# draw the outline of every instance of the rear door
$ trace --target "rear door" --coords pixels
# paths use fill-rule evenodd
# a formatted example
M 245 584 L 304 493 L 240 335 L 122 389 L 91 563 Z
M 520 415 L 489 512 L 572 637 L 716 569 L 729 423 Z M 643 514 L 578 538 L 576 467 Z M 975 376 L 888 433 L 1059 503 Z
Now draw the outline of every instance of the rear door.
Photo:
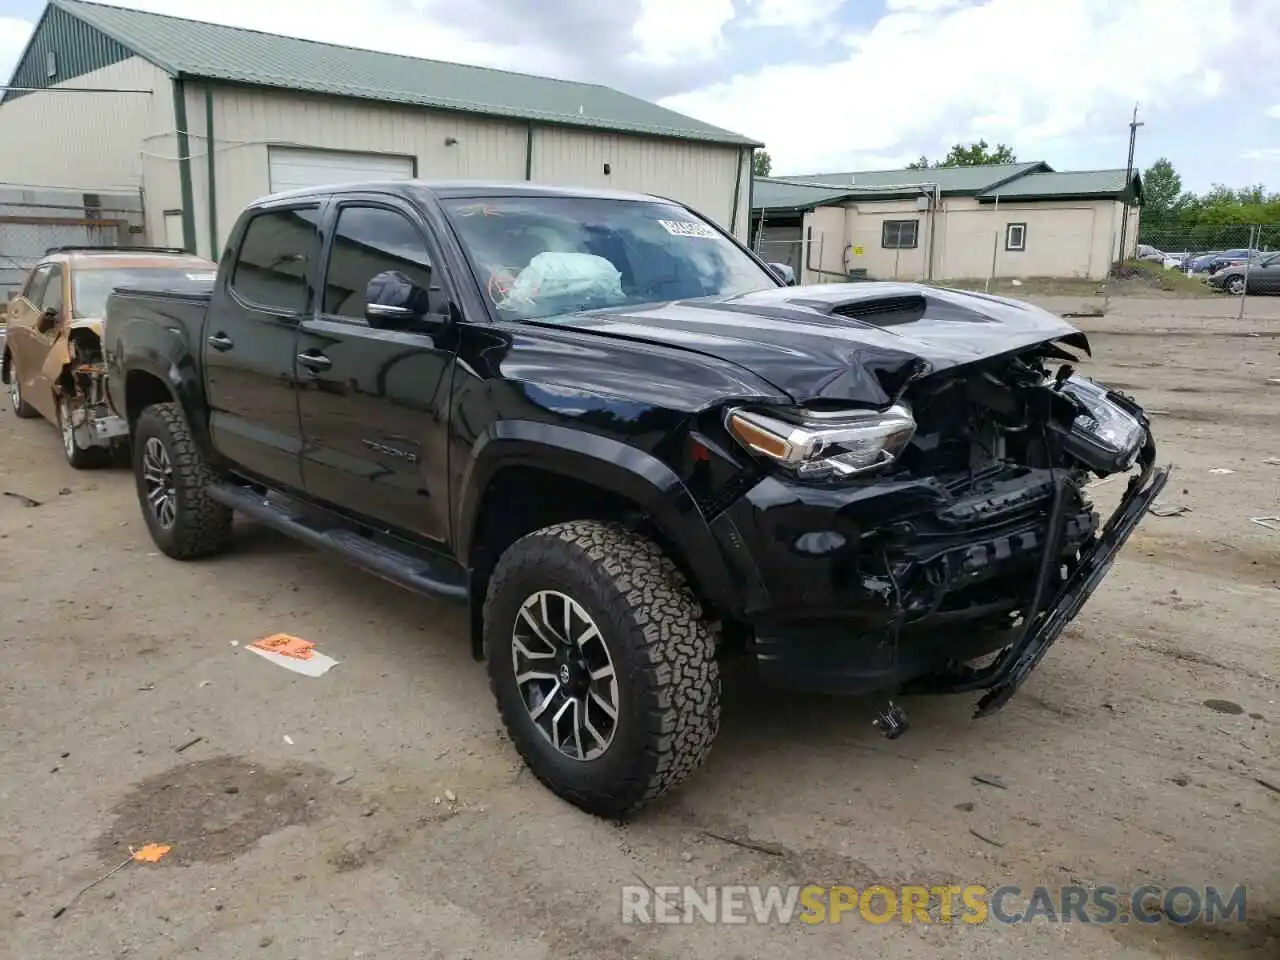
M 20 294 L 10 304 L 6 324 L 5 347 L 10 356 L 9 377 L 16 378 L 24 395 L 29 391 L 28 381 L 33 370 L 38 371 L 40 366 L 38 362 L 33 366 L 30 358 L 34 350 L 33 339 L 40 315 L 39 303 L 52 270 L 52 264 L 39 265 L 30 273 Z
M 216 449 L 245 471 L 274 484 L 301 489 L 300 434 L 295 369 L 296 343 L 299 325 L 312 308 L 316 297 L 311 279 L 319 260 L 322 201 L 310 197 L 304 201 L 267 206 L 253 214 L 230 244 L 236 261 L 228 266 L 224 288 L 212 298 L 204 332 L 206 339 L 203 350 L 211 433 Z
M 446 405 L 454 352 L 451 340 L 441 340 L 426 329 L 380 329 L 370 325 L 365 315 L 366 284 L 377 274 L 396 270 L 423 291 L 442 283 L 435 246 L 421 225 L 421 216 L 392 197 L 362 195 L 334 201 L 321 304 L 316 317 L 301 324 L 298 346 L 304 475 L 308 494 L 406 534 L 438 541 L 446 540 L 448 516 L 447 449 L 448 418 Z

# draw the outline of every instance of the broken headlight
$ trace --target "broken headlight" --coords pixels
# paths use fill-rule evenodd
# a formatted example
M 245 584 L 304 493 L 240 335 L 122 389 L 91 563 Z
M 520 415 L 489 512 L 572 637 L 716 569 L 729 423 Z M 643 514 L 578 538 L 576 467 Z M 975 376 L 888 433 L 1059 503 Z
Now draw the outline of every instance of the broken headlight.
M 1069 430 L 1063 432 L 1064 444 L 1068 452 L 1096 471 L 1106 474 L 1127 471 L 1134 463 L 1146 440 L 1146 428 L 1137 417 L 1108 396 L 1109 391 L 1093 381 L 1073 374 L 1059 385 L 1060 391 L 1075 400 L 1080 409 L 1072 421 Z
M 884 411 L 858 411 L 816 412 L 802 409 L 781 411 L 735 408 L 726 412 L 725 425 L 729 432 L 748 449 L 769 458 L 801 479 L 814 480 L 855 476 L 895 461 L 914 433 L 916 424 L 907 406 L 895 405 Z

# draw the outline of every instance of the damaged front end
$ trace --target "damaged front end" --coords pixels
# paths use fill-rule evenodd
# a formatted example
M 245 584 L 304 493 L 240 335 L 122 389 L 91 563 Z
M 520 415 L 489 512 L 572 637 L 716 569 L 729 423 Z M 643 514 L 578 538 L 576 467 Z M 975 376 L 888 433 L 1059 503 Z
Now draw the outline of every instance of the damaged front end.
M 107 371 L 102 348 L 100 322 L 92 320 L 75 320 L 65 334 L 59 334 L 45 361 L 43 372 L 53 384 L 59 422 L 67 455 L 75 466 L 87 456 L 104 455 L 116 446 L 128 440 L 128 425 L 124 418 L 114 414 L 108 403 L 106 384 Z
M 1147 417 L 1135 401 L 1076 374 L 1073 356 L 1054 342 L 932 373 L 926 368 L 896 391 L 887 409 L 852 411 L 833 400 L 813 401 L 802 407 L 737 407 L 724 414 L 726 431 L 766 465 L 764 479 L 711 524 L 740 567 L 751 628 L 751 646 L 765 678 L 788 687 L 836 693 L 887 689 L 913 693 L 984 692 L 976 715 L 990 715 L 1005 704 L 1099 585 L 1118 553 L 1168 479 L 1169 468 L 1155 466 L 1156 449 Z M 1103 523 L 1087 491 L 1096 478 L 1134 471 L 1119 506 Z M 905 717 L 893 704 L 876 722 L 891 737 L 905 729 Z

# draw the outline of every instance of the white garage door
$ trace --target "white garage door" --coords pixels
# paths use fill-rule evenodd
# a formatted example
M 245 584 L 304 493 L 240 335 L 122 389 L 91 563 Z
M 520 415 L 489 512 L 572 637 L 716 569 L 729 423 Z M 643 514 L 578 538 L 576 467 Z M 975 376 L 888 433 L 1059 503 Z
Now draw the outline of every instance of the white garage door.
M 269 164 L 270 192 L 274 193 L 296 189 L 356 181 L 411 179 L 414 174 L 414 158 L 381 154 L 352 153 L 292 148 L 269 147 Z

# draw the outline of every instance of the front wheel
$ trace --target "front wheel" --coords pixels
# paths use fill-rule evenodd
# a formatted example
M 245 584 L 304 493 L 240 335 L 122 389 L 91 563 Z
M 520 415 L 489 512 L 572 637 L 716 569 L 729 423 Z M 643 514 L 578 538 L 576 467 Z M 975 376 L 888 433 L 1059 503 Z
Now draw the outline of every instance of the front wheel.
M 593 815 L 622 818 L 689 778 L 705 760 L 719 727 L 720 680 L 714 632 L 678 570 L 656 544 L 623 527 L 591 521 L 575 521 L 542 529 L 517 541 L 501 557 L 491 580 L 485 603 L 485 637 L 490 681 L 505 727 L 528 768 L 554 793 Z
M 64 395 L 58 399 L 57 410 L 59 427 L 62 435 L 64 455 L 71 466 L 79 470 L 100 466 L 110 461 L 111 451 L 104 448 L 82 446 L 76 435 L 70 402 Z
M 1229 293 L 1236 296 L 1244 295 L 1246 284 L 1244 278 L 1236 276 L 1230 279 L 1227 283 L 1226 288 Z
M 193 559 L 219 552 L 229 544 L 232 527 L 232 510 L 208 497 L 207 490 L 213 475 L 190 434 L 185 418 L 176 403 L 164 403 L 147 407 L 140 416 L 133 437 L 133 464 L 138 496 L 144 519 L 155 543 L 166 555 L 179 560 Z

